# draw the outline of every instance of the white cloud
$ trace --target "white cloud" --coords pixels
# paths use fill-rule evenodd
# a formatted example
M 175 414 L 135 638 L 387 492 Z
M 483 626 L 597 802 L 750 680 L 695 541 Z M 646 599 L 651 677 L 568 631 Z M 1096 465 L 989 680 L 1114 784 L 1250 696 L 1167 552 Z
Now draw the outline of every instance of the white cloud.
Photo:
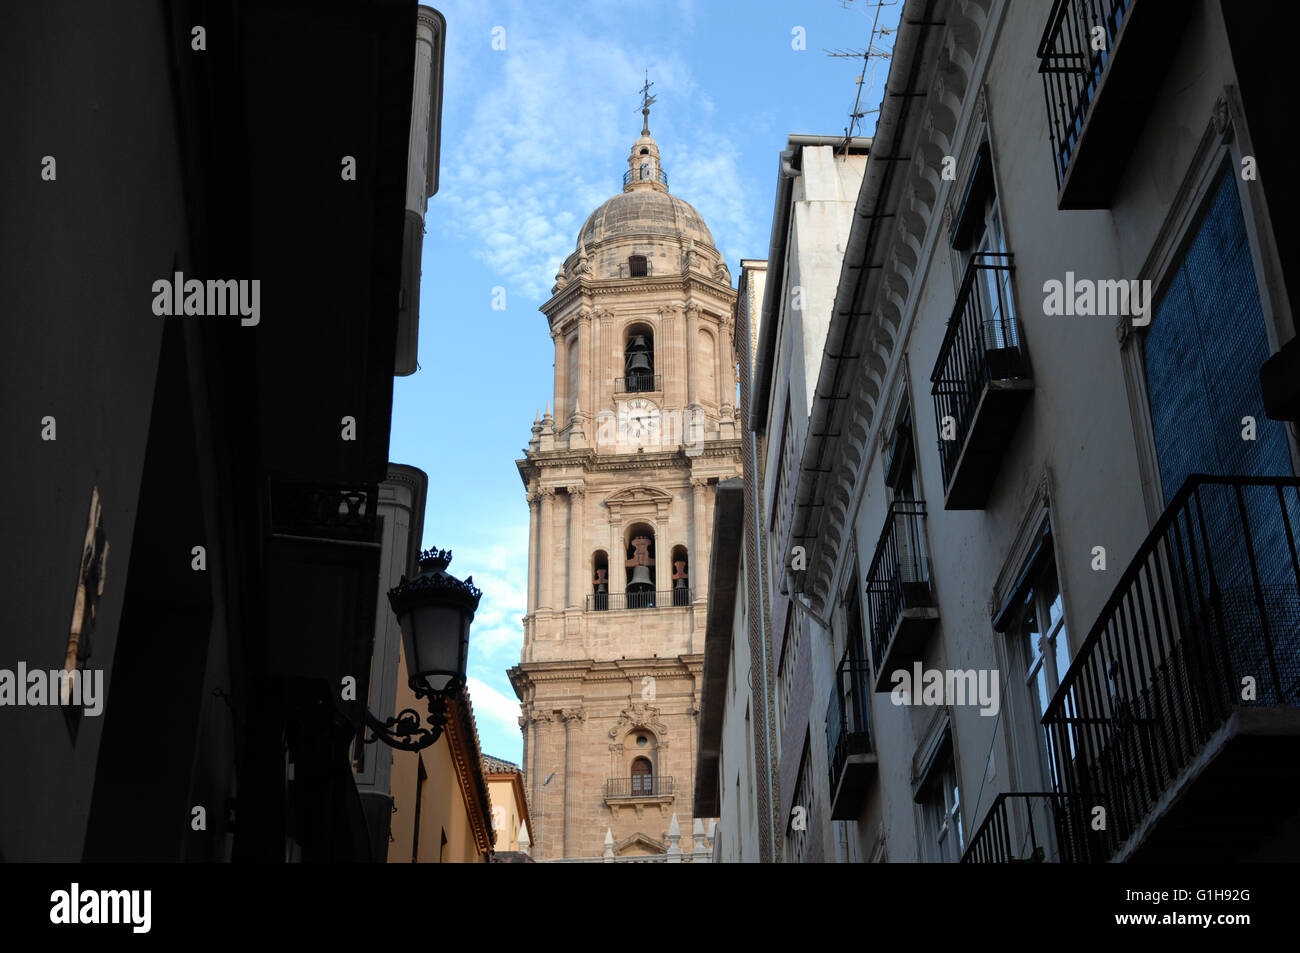
M 477 721 L 489 720 L 499 729 L 511 734 L 517 734 L 519 730 L 518 721 L 521 712 L 518 700 L 503 693 L 477 678 L 470 676 L 467 680 L 467 688 Z
M 437 214 L 496 273 L 507 290 L 539 304 L 548 297 L 557 268 L 574 248 L 578 230 L 586 215 L 619 190 L 627 151 L 640 130 L 636 95 L 648 66 L 659 101 L 651 118 L 674 193 L 698 207 L 730 262 L 760 245 L 761 236 L 745 206 L 734 140 L 719 128 L 712 99 L 697 85 L 690 67 L 677 52 L 629 45 L 605 39 L 611 32 L 601 24 L 611 13 L 610 5 L 574 2 L 568 15 L 557 17 L 526 4 L 511 4 L 488 11 L 455 5 L 448 11 L 449 33 L 446 124 L 457 130 L 444 138 Z M 506 50 L 493 52 L 489 41 L 492 25 L 506 26 Z M 683 0 L 678 9 L 687 20 L 694 18 L 692 4 Z

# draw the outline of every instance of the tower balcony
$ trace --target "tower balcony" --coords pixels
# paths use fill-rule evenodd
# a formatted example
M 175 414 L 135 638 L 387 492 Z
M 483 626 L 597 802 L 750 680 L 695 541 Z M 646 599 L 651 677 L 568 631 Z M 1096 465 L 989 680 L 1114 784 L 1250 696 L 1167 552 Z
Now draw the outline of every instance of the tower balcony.
M 614 394 L 639 393 L 662 393 L 663 386 L 662 375 L 643 372 L 629 372 L 613 381 L 613 390 Z
M 694 592 L 687 587 L 668 590 L 615 593 L 597 593 L 587 595 L 585 607 L 587 611 L 638 610 L 662 608 L 689 607 L 694 600 Z
M 623 174 L 623 185 L 625 189 L 633 183 L 642 181 L 655 182 L 667 189 L 668 185 L 668 178 L 665 172 L 660 168 L 648 168 L 644 170 L 636 170 L 630 169 Z
M 919 658 L 939 616 L 931 586 L 925 527 L 924 501 L 896 501 L 891 505 L 867 575 L 866 589 L 870 615 L 872 655 L 876 665 L 876 692 L 889 692 L 891 672 L 909 667 Z
M 1088 835 L 1071 843 L 1072 859 L 1100 861 L 1264 860 L 1294 857 L 1300 850 L 1300 833 L 1294 796 L 1294 766 L 1300 757 L 1300 562 L 1296 532 L 1300 524 L 1300 479 L 1192 475 L 1177 492 L 1119 580 L 1043 716 L 1058 793 L 1063 794 L 1069 828 Z M 1105 811 L 1105 830 L 1090 830 L 1099 808 Z
M 641 775 L 622 778 L 609 778 L 606 782 L 603 802 L 617 813 L 619 808 L 631 807 L 639 813 L 649 806 L 656 806 L 661 813 L 671 807 L 675 799 L 673 776 Z
M 1012 255 L 1004 253 L 981 253 L 974 256 L 966 269 L 931 378 L 945 491 L 945 509 L 983 509 L 1017 425 L 1034 387 L 1011 293 Z

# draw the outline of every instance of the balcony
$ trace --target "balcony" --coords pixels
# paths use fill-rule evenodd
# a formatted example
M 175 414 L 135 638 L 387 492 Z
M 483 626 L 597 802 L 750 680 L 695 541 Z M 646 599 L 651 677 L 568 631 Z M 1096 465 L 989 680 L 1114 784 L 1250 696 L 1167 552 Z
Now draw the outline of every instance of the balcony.
M 830 763 L 831 816 L 834 820 L 857 820 L 871 779 L 877 770 L 877 757 L 871 744 L 869 701 L 870 671 L 867 661 L 846 656 L 839 663 L 831 693 L 826 720 L 828 758 Z
M 653 374 L 645 372 L 630 372 L 620 377 L 615 379 L 613 383 L 613 390 L 615 394 L 632 393 L 653 393 L 662 391 L 662 375 Z
M 1098 807 L 1105 810 L 1106 826 L 1088 844 L 1072 846 L 1075 860 L 1166 861 L 1222 859 L 1229 861 L 1283 859 L 1300 855 L 1300 828 L 1295 824 L 1294 773 L 1300 754 L 1300 561 L 1297 557 L 1297 529 L 1300 525 L 1300 480 L 1289 478 L 1213 477 L 1192 475 L 1173 498 L 1117 584 L 1043 716 L 1058 790 L 1066 796 L 1070 828 L 1087 831 Z
M 1058 207 L 1063 210 L 1108 208 L 1161 84 L 1187 18 L 1186 5 L 1175 0 L 1055 0 L 1037 51 L 1047 110 L 1052 157 L 1058 185 Z
M 891 691 L 890 674 L 920 659 L 925 644 L 938 618 L 931 585 L 925 528 L 924 501 L 896 501 L 891 505 L 867 575 L 866 590 L 870 615 L 872 652 L 877 666 L 875 692 Z
M 961 859 L 963 863 L 1025 863 L 1060 862 L 1063 855 L 1058 845 L 1070 843 L 1072 831 L 1066 826 L 1072 815 L 1062 810 L 1063 798 L 1055 792 L 1009 792 L 998 795 L 966 849 Z M 1065 854 L 1072 857 L 1078 852 L 1066 849 Z
M 623 185 L 625 189 L 634 181 L 656 181 L 661 184 L 667 189 L 668 185 L 668 178 L 665 172 L 661 169 L 650 169 L 644 174 L 638 170 L 634 177 L 634 171 L 630 169 L 623 174 Z
M 934 406 L 940 439 L 939 448 L 945 488 L 945 510 L 982 509 L 987 502 L 1007 449 L 1034 387 L 1011 293 L 1012 256 L 1005 253 L 981 253 L 974 256 L 965 272 L 931 378 Z
M 605 804 L 616 810 L 620 807 L 632 807 L 639 813 L 648 805 L 657 805 L 661 812 L 674 801 L 673 776 L 641 775 L 639 776 L 607 779 L 604 798 Z
M 587 594 L 585 607 L 587 611 L 604 611 L 638 609 L 648 609 L 691 606 L 693 599 L 693 590 L 686 588 L 657 591 Z

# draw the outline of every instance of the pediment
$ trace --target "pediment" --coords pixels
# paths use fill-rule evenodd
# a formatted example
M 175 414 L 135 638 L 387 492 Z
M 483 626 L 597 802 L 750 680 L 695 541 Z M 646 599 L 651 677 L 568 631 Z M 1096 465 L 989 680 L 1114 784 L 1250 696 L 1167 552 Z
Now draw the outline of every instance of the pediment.
M 659 488 L 646 485 L 638 485 L 619 490 L 606 497 L 605 504 L 615 516 L 656 515 L 660 518 L 666 518 L 669 507 L 674 499 L 672 494 Z
M 613 851 L 616 856 L 636 856 L 657 855 L 666 853 L 667 845 L 655 840 L 647 835 L 637 832 L 614 846 Z

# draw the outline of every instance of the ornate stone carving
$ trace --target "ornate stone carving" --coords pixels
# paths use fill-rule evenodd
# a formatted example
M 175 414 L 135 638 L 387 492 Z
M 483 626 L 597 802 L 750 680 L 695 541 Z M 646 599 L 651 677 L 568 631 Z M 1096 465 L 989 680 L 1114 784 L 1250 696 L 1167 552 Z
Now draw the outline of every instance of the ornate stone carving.
M 663 749 L 668 747 L 667 733 L 669 728 L 660 718 L 661 710 L 658 706 L 641 703 L 635 703 L 625 708 L 620 714 L 616 723 L 609 731 L 609 738 L 618 739 L 630 730 L 641 729 L 649 730 L 655 734 L 658 747 Z

